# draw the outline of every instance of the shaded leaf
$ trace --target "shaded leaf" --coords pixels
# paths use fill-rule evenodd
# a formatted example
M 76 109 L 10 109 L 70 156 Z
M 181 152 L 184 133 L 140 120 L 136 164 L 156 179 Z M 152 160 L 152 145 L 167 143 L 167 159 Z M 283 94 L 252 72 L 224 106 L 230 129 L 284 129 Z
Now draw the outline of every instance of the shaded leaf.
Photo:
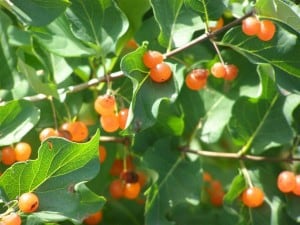
M 40 117 L 40 110 L 31 103 L 26 101 L 21 100 L 19 101 L 13 101 L 7 102 L 0 106 L 0 146 L 7 145 L 20 141 L 38 122 Z
M 105 56 L 110 53 L 114 53 L 116 48 L 117 40 L 124 35 L 128 28 L 128 21 L 124 15 L 112 0 L 108 1 L 102 0 L 101 1 L 89 0 L 81 1 L 83 0 L 74 0 L 71 5 L 66 12 L 66 14 L 71 24 L 72 31 L 76 37 L 83 41 L 87 43 L 93 44 L 100 55 Z
M 35 26 L 43 26 L 48 24 L 56 18 L 65 11 L 65 10 L 70 4 L 69 0 L 45 0 L 41 1 L 37 0 L 29 0 L 25 1 L 21 0 L 13 0 L 11 1 L 10 10 L 24 23 L 29 24 Z
M 195 13 L 186 8 L 182 0 L 167 0 L 163 1 L 155 0 L 151 0 L 151 5 L 153 9 L 155 18 L 160 28 L 159 41 L 161 45 L 169 49 L 172 47 L 176 47 L 181 46 L 191 40 L 194 33 L 196 31 L 204 28 L 204 25 L 199 16 Z M 182 35 L 183 31 L 185 35 Z
M 172 222 L 166 219 L 172 208 L 181 203 L 198 204 L 200 195 L 200 186 L 202 180 L 200 170 L 200 165 L 199 161 L 192 162 L 182 157 L 174 148 L 170 139 L 161 139 L 154 144 L 153 148 L 148 149 L 144 156 L 145 164 L 148 168 L 152 169 L 158 173 L 158 179 L 147 192 L 146 215 L 146 224 L 158 224 L 163 225 L 172 224 Z
M 237 100 L 233 108 L 232 115 L 229 125 L 229 129 L 235 141 L 238 145 L 242 145 L 246 148 L 251 148 L 252 153 L 256 154 L 260 154 L 270 148 L 286 144 L 291 144 L 293 137 L 293 130 L 292 130 L 285 114 L 282 109 L 283 109 L 284 105 L 288 104 L 287 99 L 276 92 L 275 84 L 268 74 L 264 73 L 264 69 L 259 69 L 259 73 L 261 78 L 261 83 L 262 87 L 258 98 L 254 98 L 242 97 Z M 294 109 L 299 103 L 297 102 L 291 106 L 285 106 Z

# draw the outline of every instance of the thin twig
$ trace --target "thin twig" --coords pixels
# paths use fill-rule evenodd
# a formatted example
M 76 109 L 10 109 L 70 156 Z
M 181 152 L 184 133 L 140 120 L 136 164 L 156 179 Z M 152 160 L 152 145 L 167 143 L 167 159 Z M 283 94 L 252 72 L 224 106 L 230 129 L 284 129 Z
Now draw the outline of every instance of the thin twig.
M 241 155 L 238 153 L 218 152 L 203 150 L 196 150 L 190 149 L 186 147 L 181 147 L 180 149 L 181 151 L 190 153 L 202 156 L 217 158 L 237 159 L 244 160 L 260 161 L 265 162 L 265 161 L 278 162 L 287 162 L 300 161 L 300 158 L 286 157 L 285 158 L 279 157 L 268 157 L 264 156 L 248 155 Z

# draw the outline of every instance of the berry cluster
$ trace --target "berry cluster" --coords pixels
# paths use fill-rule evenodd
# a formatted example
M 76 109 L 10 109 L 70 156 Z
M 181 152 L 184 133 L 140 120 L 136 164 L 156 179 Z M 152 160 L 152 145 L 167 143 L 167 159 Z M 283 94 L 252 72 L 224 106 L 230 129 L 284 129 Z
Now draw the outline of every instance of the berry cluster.
M 19 196 L 17 200 L 19 211 L 23 213 L 32 213 L 36 211 L 38 209 L 39 205 L 39 199 L 37 195 L 31 192 L 26 192 Z M 11 208 L 9 208 L 6 213 L 1 214 L 0 217 L 0 224 L 3 225 L 21 225 L 22 221 L 20 215 Z
M 284 193 L 292 193 L 297 196 L 300 196 L 300 175 L 296 175 L 294 172 L 290 171 L 283 171 L 278 175 L 277 180 L 277 186 L 280 191 Z
M 164 82 L 170 79 L 172 75 L 172 71 L 170 67 L 167 63 L 164 62 L 164 58 L 162 54 L 160 52 L 156 51 L 148 50 L 143 56 L 143 62 L 146 67 L 150 69 L 149 75 L 151 79 L 155 82 L 160 83 Z
M 259 20 L 257 17 L 253 16 L 252 17 L 248 17 L 242 21 L 242 29 L 243 33 L 249 36 L 257 36 L 260 40 L 264 41 L 268 41 L 272 39 L 276 31 L 276 27 L 274 23 L 270 20 Z
M 219 180 L 213 178 L 210 173 L 206 172 L 204 172 L 203 175 L 203 180 L 205 183 L 205 189 L 209 196 L 210 203 L 214 206 L 216 206 L 218 207 L 223 205 L 223 200 L 225 193 L 222 184 Z
M 11 165 L 17 161 L 19 162 L 21 161 L 25 161 L 29 159 L 31 155 L 32 149 L 30 145 L 28 143 L 24 142 L 20 142 L 13 146 L 7 146 L 1 149 L 1 160 L 3 164 L 8 166 Z
M 125 129 L 127 121 L 129 109 L 128 108 L 124 108 L 117 112 L 117 105 L 116 100 L 114 96 L 109 94 L 105 94 L 97 97 L 94 103 L 94 108 L 96 112 L 100 115 L 100 123 L 104 131 L 108 132 L 109 133 L 117 131 L 120 127 L 120 129 Z

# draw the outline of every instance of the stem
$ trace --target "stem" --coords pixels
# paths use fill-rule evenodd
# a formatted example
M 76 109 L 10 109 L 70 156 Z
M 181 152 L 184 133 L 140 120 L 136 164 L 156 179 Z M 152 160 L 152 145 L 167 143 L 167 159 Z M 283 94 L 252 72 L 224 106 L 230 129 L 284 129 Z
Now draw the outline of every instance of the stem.
M 216 51 L 219 58 L 219 59 L 223 65 L 225 64 L 219 49 L 215 41 L 211 39 L 210 40 L 214 47 Z
M 243 161 L 240 160 L 241 171 L 249 187 L 252 188 L 253 186 L 253 184 L 251 180 L 250 176 L 246 167 Z
M 285 158 L 279 157 L 267 157 L 263 156 L 247 155 L 241 155 L 238 151 L 238 153 L 218 152 L 216 152 L 205 150 L 196 150 L 190 149 L 186 147 L 179 147 L 180 151 L 195 154 L 201 156 L 216 158 L 225 158 L 230 159 L 247 160 L 264 162 L 268 161 L 269 162 L 287 162 L 300 161 L 300 158 L 286 157 Z
M 53 118 L 54 122 L 54 128 L 57 130 L 58 129 L 57 116 L 54 103 L 53 101 L 53 97 L 51 96 L 49 96 L 48 99 L 49 99 L 52 111 Z

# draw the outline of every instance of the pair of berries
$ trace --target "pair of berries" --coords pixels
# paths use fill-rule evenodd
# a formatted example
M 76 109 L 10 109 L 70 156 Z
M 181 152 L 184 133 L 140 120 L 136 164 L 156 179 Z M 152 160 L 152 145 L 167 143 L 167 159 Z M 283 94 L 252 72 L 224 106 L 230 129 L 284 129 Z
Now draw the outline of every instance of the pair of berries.
M 249 36 L 257 36 L 260 40 L 264 41 L 268 41 L 272 39 L 275 34 L 276 30 L 276 27 L 274 23 L 270 20 L 260 20 L 256 17 L 254 16 L 250 16 L 252 17 L 248 17 L 242 21 L 242 29 L 243 33 Z
M 20 142 L 13 146 L 7 146 L 2 149 L 1 154 L 1 160 L 3 164 L 8 166 L 11 165 L 17 161 L 25 161 L 29 159 L 31 155 L 32 149 L 30 145 L 28 143 L 24 142 Z
M 151 79 L 155 82 L 160 83 L 168 81 L 171 77 L 172 75 L 172 71 L 170 67 L 167 63 L 164 62 L 164 56 L 159 52 L 150 50 L 145 53 L 144 54 L 142 59 L 145 66 L 150 69 L 149 75 Z
M 119 199 L 123 197 L 127 199 L 136 199 L 139 195 L 141 188 L 141 184 L 139 181 L 139 175 L 134 171 L 123 171 L 120 176 L 120 178 L 113 181 L 111 183 L 109 187 L 109 191 L 111 196 L 115 199 Z
M 111 133 L 116 131 L 120 128 L 121 129 L 125 129 L 126 127 L 129 110 L 126 108 L 121 109 L 118 113 L 116 113 L 117 105 L 116 100 L 114 96 L 109 94 L 105 94 L 97 97 L 94 103 L 94 108 L 97 113 L 101 116 L 100 119 L 100 123 L 104 131 Z
M 67 122 L 61 125 L 60 129 L 55 129 L 50 127 L 46 128 L 45 128 L 40 132 L 39 137 L 40 141 L 43 141 L 50 137 L 62 137 L 75 142 L 81 142 L 85 141 L 88 137 L 89 133 L 88 128 L 86 124 L 80 121 L 74 121 L 70 122 Z
M 277 180 L 277 186 L 280 191 L 284 193 L 292 193 L 296 195 L 296 196 L 300 196 L 300 175 L 296 175 L 294 172 L 290 171 L 283 171 L 278 175 Z
M 222 78 L 225 80 L 231 81 L 235 79 L 237 77 L 238 73 L 238 67 L 233 64 L 225 64 L 220 62 L 215 62 L 211 68 L 211 73 L 214 77 L 218 78 Z

